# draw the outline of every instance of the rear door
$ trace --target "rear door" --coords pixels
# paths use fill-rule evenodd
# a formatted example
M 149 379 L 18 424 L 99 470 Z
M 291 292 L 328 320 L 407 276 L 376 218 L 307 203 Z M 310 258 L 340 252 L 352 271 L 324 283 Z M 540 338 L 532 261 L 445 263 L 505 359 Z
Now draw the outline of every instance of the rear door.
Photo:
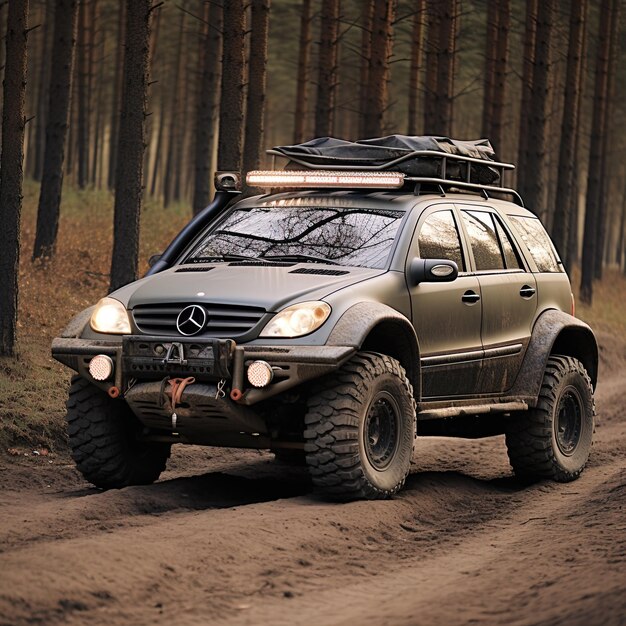
M 536 284 L 534 276 L 526 266 L 507 227 L 494 209 L 480 205 L 457 205 L 461 215 L 461 222 L 470 247 L 472 268 L 479 282 L 482 301 L 482 323 L 481 336 L 484 353 L 482 366 L 476 391 L 483 394 L 503 393 L 512 387 L 518 372 L 531 335 L 537 304 Z
M 413 257 L 454 260 L 459 268 L 459 276 L 454 282 L 424 283 L 411 287 L 412 320 L 419 340 L 422 360 L 422 378 L 423 396 L 429 398 L 472 395 L 479 381 L 482 352 L 480 331 L 481 327 L 481 304 L 478 278 L 467 273 L 468 257 L 461 243 L 460 228 L 453 205 L 442 203 L 427 208 L 420 218 L 407 260 L 407 269 Z

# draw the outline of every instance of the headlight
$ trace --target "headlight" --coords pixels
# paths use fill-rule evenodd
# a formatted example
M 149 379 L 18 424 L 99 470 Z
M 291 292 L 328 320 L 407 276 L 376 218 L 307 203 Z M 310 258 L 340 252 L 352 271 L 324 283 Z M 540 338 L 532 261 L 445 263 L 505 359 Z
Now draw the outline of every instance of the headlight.
M 261 333 L 259 337 L 299 337 L 310 333 L 316 330 L 324 323 L 331 313 L 331 308 L 326 302 L 319 301 L 301 303 L 287 307 L 276 315 L 266 326 Z
M 90 325 L 93 330 L 97 332 L 111 334 L 129 334 L 131 331 L 130 323 L 126 309 L 122 303 L 110 297 L 105 297 L 99 301 L 91 317 Z

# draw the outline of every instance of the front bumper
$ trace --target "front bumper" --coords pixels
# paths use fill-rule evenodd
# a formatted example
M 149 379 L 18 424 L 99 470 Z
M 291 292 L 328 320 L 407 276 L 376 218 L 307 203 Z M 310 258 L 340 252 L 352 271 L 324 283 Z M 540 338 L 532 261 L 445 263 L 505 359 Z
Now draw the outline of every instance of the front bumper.
M 224 380 L 226 392 L 236 386 L 242 393 L 235 402 L 245 405 L 252 405 L 337 369 L 355 353 L 355 348 L 350 346 L 246 345 L 237 346 L 233 340 L 176 338 L 130 335 L 114 341 L 73 338 L 55 338 L 52 344 L 52 357 L 73 369 L 89 381 L 107 391 L 116 386 L 124 396 L 132 384 L 180 376 L 184 377 L 193 376 L 196 380 L 209 383 Z M 246 386 L 245 369 L 250 362 L 256 360 L 268 361 L 274 371 L 274 380 L 266 387 L 259 389 Z M 89 362 L 96 354 L 106 354 L 112 358 L 115 368 L 112 379 L 104 382 L 95 381 L 89 374 Z M 177 349 L 170 349 L 174 343 Z

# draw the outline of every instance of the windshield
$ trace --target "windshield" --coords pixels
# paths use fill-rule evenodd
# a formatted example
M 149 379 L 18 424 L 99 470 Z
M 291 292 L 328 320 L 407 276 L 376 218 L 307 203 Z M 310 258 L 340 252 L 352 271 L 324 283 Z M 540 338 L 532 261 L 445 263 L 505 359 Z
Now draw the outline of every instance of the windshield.
M 338 264 L 374 268 L 385 268 L 393 241 L 404 212 L 397 210 L 375 210 L 347 207 L 323 207 L 281 206 L 260 208 L 235 209 L 200 241 L 185 262 L 201 262 L 224 258 L 230 259 L 234 256 L 308 262 L 327 262 Z

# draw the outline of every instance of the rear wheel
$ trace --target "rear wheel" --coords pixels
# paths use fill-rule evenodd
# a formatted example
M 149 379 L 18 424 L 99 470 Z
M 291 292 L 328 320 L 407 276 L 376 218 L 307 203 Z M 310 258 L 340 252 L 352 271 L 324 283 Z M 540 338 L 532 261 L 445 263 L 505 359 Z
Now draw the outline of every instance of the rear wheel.
M 104 392 L 81 377 L 76 376 L 72 379 L 67 406 L 68 435 L 72 455 L 78 469 L 88 481 L 100 488 L 119 488 L 131 485 L 148 484 L 154 482 L 165 468 L 170 452 L 170 444 L 138 441 L 137 436 L 141 429 L 141 425 L 124 400 L 113 400 Z
M 562 483 L 578 478 L 588 460 L 592 443 L 595 410 L 592 385 L 586 370 L 578 360 L 571 357 L 553 356 L 548 359 L 537 407 L 514 418 L 506 431 L 506 442 L 510 461 L 516 475 L 529 479 L 551 478 Z
M 305 419 L 305 447 L 307 462 L 315 487 L 324 494 L 338 500 L 377 499 L 389 497 L 402 487 L 409 472 L 416 431 L 416 415 L 412 389 L 404 370 L 396 360 L 385 355 L 361 352 L 334 374 L 321 381 L 318 390 L 309 398 L 309 409 Z

